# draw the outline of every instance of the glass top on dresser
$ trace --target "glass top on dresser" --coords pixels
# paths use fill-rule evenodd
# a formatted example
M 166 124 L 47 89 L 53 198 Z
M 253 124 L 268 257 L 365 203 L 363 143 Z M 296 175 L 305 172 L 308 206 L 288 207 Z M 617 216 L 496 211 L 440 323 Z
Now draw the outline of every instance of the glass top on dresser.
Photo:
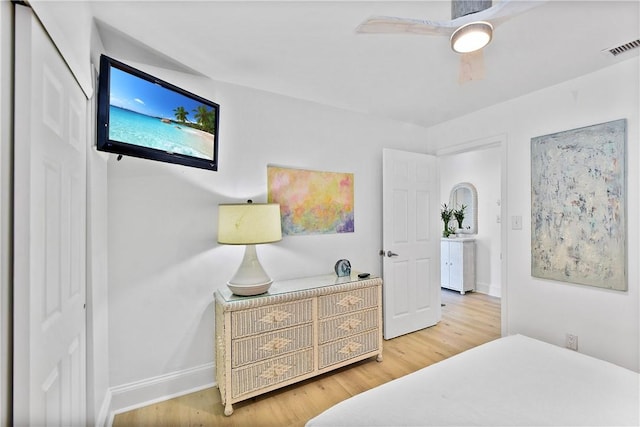
M 335 273 L 323 275 L 285 280 L 274 281 L 268 291 L 265 293 L 253 296 L 239 296 L 232 293 L 229 288 L 225 287 L 217 290 L 219 294 L 227 302 L 238 301 L 277 295 L 281 295 L 293 292 L 302 291 L 319 288 L 327 286 L 343 284 L 376 278 L 376 276 L 370 276 L 362 279 L 358 277 L 358 272 L 352 272 L 350 276 L 338 277 Z

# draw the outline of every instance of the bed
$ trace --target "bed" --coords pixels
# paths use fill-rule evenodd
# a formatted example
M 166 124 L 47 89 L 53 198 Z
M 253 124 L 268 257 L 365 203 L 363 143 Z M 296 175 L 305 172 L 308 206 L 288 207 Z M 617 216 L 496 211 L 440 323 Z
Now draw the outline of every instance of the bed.
M 577 352 L 549 344 L 521 335 L 513 335 L 487 343 L 342 401 L 309 421 L 306 427 L 371 426 L 503 426 L 640 425 L 640 374 Z

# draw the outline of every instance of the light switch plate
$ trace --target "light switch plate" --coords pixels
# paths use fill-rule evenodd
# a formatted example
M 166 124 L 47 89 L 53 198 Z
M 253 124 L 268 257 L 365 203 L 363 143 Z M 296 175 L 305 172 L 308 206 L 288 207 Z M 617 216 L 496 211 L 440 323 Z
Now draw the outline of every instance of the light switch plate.
M 522 216 L 518 215 L 511 217 L 511 225 L 513 230 L 521 230 L 522 228 Z

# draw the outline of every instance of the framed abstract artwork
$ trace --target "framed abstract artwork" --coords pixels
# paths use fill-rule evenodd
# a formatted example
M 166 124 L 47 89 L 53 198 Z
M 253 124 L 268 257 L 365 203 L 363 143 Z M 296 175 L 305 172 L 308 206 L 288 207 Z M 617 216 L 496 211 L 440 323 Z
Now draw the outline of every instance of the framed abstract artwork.
M 299 235 L 345 233 L 354 232 L 354 177 L 352 173 L 325 172 L 281 167 L 269 165 L 267 169 L 268 197 L 269 203 L 279 203 L 281 207 L 282 231 L 284 235 Z
M 626 120 L 622 119 L 587 127 L 531 138 L 531 201 L 532 205 L 531 228 L 531 246 L 532 276 L 541 278 L 618 290 L 627 291 L 626 167 Z

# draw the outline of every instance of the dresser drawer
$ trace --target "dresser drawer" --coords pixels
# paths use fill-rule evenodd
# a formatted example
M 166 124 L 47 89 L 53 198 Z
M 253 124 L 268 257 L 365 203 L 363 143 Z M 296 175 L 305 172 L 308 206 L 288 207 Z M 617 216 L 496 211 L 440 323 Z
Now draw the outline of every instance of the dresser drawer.
M 365 333 L 336 341 L 320 346 L 319 351 L 319 369 L 321 369 L 373 351 L 379 350 L 379 330 L 375 329 Z
M 320 296 L 319 299 L 319 317 L 323 318 L 360 310 L 367 308 L 378 306 L 378 288 L 375 286 L 355 290 Z
M 300 352 L 294 353 L 266 361 L 258 364 L 232 370 L 231 376 L 232 386 L 232 397 L 234 398 L 253 391 L 285 382 L 295 377 L 309 373 L 313 371 L 313 349 L 311 348 Z
M 379 312 L 377 308 L 360 311 L 321 320 L 319 330 L 319 343 L 322 344 L 338 339 L 347 337 L 352 335 L 356 335 L 370 329 L 379 328 Z
M 270 305 L 253 309 L 231 312 L 231 327 L 233 339 L 247 336 L 305 323 L 312 321 L 312 299 L 308 299 L 287 303 Z
M 313 346 L 313 325 L 310 323 L 303 325 L 279 330 L 261 335 L 252 336 L 247 338 L 233 340 L 232 345 L 232 368 L 238 367 L 246 364 L 258 362 L 265 359 Z

